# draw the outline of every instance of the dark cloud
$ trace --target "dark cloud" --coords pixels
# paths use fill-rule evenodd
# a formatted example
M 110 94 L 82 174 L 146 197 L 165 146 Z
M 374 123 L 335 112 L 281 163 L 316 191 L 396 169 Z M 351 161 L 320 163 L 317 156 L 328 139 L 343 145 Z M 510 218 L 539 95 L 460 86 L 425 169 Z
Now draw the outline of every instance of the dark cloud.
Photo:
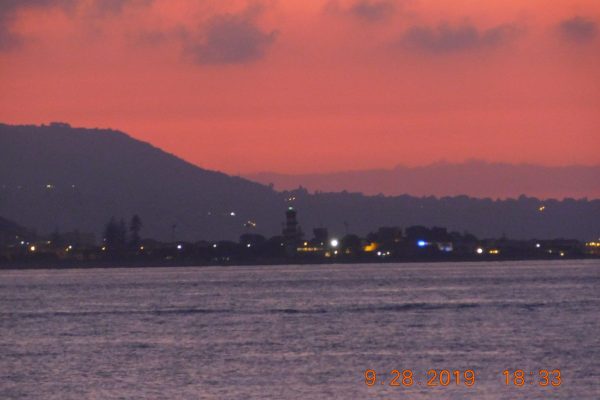
M 511 24 L 505 24 L 484 30 L 480 30 L 474 26 L 467 23 L 457 26 L 453 26 L 446 23 L 442 23 L 436 27 L 416 26 L 409 29 L 405 32 L 400 41 L 400 44 L 406 47 L 417 49 L 433 53 L 448 53 L 497 47 L 511 40 L 520 32 L 519 28 Z
M 16 19 L 21 11 L 29 9 L 61 9 L 65 11 L 72 11 L 80 7 L 82 3 L 75 0 L 0 0 L 0 51 L 7 51 L 18 47 L 24 43 L 25 38 L 13 31 L 13 26 Z M 140 6 L 151 4 L 154 0 L 95 0 L 89 4 L 89 10 L 96 16 L 113 16 L 121 13 L 127 5 Z
M 205 27 L 203 35 L 197 36 L 188 35 L 185 39 L 185 51 L 197 64 L 239 64 L 258 60 L 264 56 L 268 47 L 273 43 L 277 35 L 276 31 L 264 32 L 256 25 L 252 13 L 247 13 L 240 15 L 222 15 L 211 18 Z
M 74 0 L 0 0 L 0 51 L 6 51 L 20 46 L 24 40 L 22 36 L 14 32 L 12 28 L 19 12 L 24 9 L 47 8 L 53 8 L 53 7 L 66 9 L 74 7 Z
M 131 6 L 137 7 L 142 6 L 147 6 L 152 4 L 155 0 L 95 0 L 92 5 L 92 14 L 103 17 L 109 16 L 113 16 L 118 15 L 122 13 L 126 7 Z
M 381 1 L 361 0 L 354 3 L 349 10 L 352 14 L 362 19 L 372 22 L 380 21 L 388 18 L 395 12 L 395 5 L 390 1 L 385 0 Z
M 564 38 L 570 41 L 581 43 L 586 43 L 591 41 L 596 37 L 598 29 L 598 24 L 591 20 L 578 16 L 562 21 L 558 27 L 560 32 Z

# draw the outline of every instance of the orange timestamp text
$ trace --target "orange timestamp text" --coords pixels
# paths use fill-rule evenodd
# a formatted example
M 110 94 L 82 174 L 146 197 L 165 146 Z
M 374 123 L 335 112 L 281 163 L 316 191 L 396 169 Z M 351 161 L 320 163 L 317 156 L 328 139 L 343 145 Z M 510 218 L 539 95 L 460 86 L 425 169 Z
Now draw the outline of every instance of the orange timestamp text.
M 462 385 L 466 387 L 472 387 L 476 381 L 476 374 L 474 370 L 470 369 L 464 370 L 434 369 L 430 369 L 423 374 L 416 372 L 410 369 L 402 369 L 404 370 L 395 369 L 389 372 L 377 372 L 371 368 L 364 371 L 364 381 L 367 386 L 384 385 L 400 387 L 425 386 L 431 387 L 436 386 Z

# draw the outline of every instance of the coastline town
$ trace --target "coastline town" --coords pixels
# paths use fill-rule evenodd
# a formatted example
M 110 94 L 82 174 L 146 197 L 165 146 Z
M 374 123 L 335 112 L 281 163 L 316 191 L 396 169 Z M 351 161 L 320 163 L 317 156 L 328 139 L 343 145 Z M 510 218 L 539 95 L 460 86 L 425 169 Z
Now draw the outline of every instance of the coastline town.
M 346 263 L 436 261 L 476 261 L 583 258 L 600 258 L 600 239 L 583 242 L 574 239 L 530 240 L 515 240 L 507 238 L 480 239 L 469 233 L 450 232 L 444 227 L 409 226 L 404 229 L 392 226 L 381 227 L 363 237 L 350 233 L 338 236 L 330 235 L 326 227 L 317 227 L 312 230 L 312 235 L 305 233 L 299 224 L 297 210 L 288 206 L 280 235 L 268 238 L 256 233 L 243 233 L 237 242 L 229 240 L 188 242 L 181 241 L 165 242 L 141 238 L 142 220 L 135 214 L 128 223 L 112 218 L 105 226 L 101 243 L 97 243 L 94 234 L 77 232 L 55 233 L 47 237 L 36 235 L 22 229 L 4 227 L 0 233 L 0 268 L 40 268 L 90 266 L 110 267 L 115 266 L 206 265 L 320 263 Z

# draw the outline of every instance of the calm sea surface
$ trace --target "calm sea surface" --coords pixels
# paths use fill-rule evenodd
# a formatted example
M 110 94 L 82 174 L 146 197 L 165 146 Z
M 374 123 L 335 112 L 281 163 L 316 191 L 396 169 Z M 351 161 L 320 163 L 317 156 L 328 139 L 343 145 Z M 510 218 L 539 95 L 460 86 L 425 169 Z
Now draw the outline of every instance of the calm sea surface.
M 231 267 L 0 271 L 0 399 L 341 399 L 600 399 L 600 261 L 538 262 Z M 427 387 L 427 370 L 474 370 L 476 384 Z M 411 387 L 389 387 L 393 370 L 413 370 L 414 382 Z M 539 369 L 561 370 L 561 386 L 539 387 Z M 524 369 L 526 381 L 523 387 L 506 386 L 502 370 Z M 376 385 L 366 386 L 364 373 L 367 368 L 377 371 Z

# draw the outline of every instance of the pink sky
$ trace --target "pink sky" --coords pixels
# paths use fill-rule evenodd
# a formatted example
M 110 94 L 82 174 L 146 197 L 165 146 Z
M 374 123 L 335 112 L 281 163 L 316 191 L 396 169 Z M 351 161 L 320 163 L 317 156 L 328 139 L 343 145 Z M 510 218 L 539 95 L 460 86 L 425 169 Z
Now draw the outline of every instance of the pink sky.
M 545 1 L 405 0 L 309 1 L 55 0 L 0 3 L 0 122 L 19 124 L 65 121 L 77 126 L 120 129 L 201 166 L 235 174 L 268 170 L 292 173 L 422 165 L 442 160 L 461 161 L 474 158 L 492 161 L 553 165 L 600 164 L 600 1 Z

